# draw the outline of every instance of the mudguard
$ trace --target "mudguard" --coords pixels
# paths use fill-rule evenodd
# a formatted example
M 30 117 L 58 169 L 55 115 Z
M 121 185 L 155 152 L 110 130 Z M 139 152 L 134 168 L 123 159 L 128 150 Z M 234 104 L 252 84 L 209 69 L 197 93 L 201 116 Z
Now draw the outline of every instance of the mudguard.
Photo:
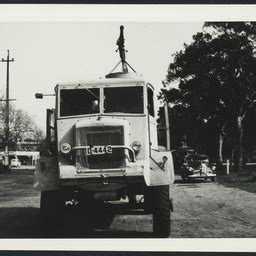
M 50 156 L 42 156 L 38 161 L 37 165 L 36 166 L 34 178 L 34 186 L 35 190 L 40 191 L 58 190 L 60 186 L 59 171 L 58 162 L 56 157 Z
M 169 151 L 163 151 L 165 152 L 153 150 L 151 151 L 150 166 L 150 171 L 148 174 L 147 180 L 145 177 L 145 179 L 147 186 L 151 186 L 168 185 L 174 183 L 175 179 L 174 169 L 173 162 L 172 153 Z

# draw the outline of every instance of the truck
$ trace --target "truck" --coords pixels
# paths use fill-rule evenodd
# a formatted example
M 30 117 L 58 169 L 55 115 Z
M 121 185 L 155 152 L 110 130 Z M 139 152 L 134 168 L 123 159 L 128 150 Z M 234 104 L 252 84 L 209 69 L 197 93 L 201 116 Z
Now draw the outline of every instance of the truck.
M 40 208 L 40 215 L 42 227 L 46 235 L 59 230 L 66 224 L 63 212 L 66 206 L 71 204 L 75 205 L 84 221 L 79 226 L 85 229 L 92 228 L 93 216 L 99 216 L 98 222 L 104 216 L 104 212 L 98 207 L 100 204 L 121 202 L 126 205 L 126 209 L 139 209 L 142 214 L 153 214 L 153 237 L 169 237 L 171 220 L 170 215 L 171 204 L 170 193 L 170 186 L 174 181 L 173 161 L 171 151 L 163 149 L 159 150 L 157 138 L 157 126 L 155 106 L 155 93 L 153 85 L 143 79 L 128 63 L 125 58 L 123 26 L 120 26 L 120 34 L 117 43 L 121 59 L 113 71 L 103 78 L 91 81 L 83 81 L 57 84 L 55 88 L 56 105 L 54 109 L 47 109 L 47 128 L 46 145 L 42 151 L 35 172 L 34 186 L 36 190 L 41 191 Z M 121 72 L 113 72 L 120 63 L 122 67 Z M 43 93 L 37 93 L 36 98 L 43 98 Z

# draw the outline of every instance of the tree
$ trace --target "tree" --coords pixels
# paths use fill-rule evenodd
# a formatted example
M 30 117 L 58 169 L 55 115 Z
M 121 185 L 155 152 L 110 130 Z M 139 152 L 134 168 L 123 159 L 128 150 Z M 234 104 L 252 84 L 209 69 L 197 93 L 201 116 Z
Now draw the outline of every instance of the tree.
M 193 117 L 197 124 L 202 123 L 210 123 L 215 126 L 219 139 L 218 154 L 220 162 L 222 159 L 222 151 L 224 138 L 227 137 L 232 145 L 232 152 L 236 152 L 239 171 L 242 171 L 244 150 L 244 129 L 243 122 L 250 109 L 254 106 L 254 102 L 256 98 L 256 61 L 254 57 L 254 44 L 256 33 L 256 24 L 252 22 L 209 22 L 204 24 L 204 29 L 193 36 L 193 42 L 189 45 L 184 45 L 184 49 L 174 54 L 174 61 L 170 63 L 166 79 L 164 82 L 165 88 L 161 89 L 160 97 L 174 104 L 174 107 L 180 106 L 185 112 Z M 178 82 L 179 88 L 167 88 L 174 81 Z
M 36 125 L 34 125 L 33 133 L 32 136 L 33 140 L 37 142 L 38 144 L 42 142 L 45 138 L 45 135 L 41 128 L 40 128 Z
M 41 142 L 44 138 L 44 134 L 42 130 L 36 125 L 31 116 L 26 112 L 20 109 L 16 109 L 14 105 L 10 103 L 9 113 L 10 111 L 9 118 L 9 146 L 11 147 L 15 147 L 17 142 L 23 140 L 27 138 L 33 139 L 34 141 Z M 6 113 L 3 105 L 3 120 L 6 120 Z M 3 147 L 5 147 L 7 143 L 8 142 L 4 139 L 3 143 Z M 6 125 L 4 122 L 4 130 L 6 134 Z

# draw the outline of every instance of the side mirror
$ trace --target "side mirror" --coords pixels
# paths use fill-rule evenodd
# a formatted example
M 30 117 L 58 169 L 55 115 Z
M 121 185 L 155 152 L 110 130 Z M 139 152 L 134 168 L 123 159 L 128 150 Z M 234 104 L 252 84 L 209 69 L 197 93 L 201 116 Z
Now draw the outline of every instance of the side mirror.
M 36 93 L 35 96 L 36 99 L 43 99 L 43 94 L 41 93 Z

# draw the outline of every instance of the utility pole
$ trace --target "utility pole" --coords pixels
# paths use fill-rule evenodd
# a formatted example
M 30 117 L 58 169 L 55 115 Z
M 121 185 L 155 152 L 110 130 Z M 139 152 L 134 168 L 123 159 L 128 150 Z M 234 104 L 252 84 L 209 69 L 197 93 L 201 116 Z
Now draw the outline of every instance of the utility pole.
M 164 107 L 165 117 L 166 133 L 166 147 L 167 151 L 170 151 L 170 127 L 169 118 L 168 103 L 166 102 L 164 102 Z
M 9 165 L 9 100 L 10 102 L 9 95 L 9 64 L 10 62 L 14 62 L 14 58 L 10 59 L 9 54 L 9 50 L 7 50 L 7 59 L 4 59 L 2 58 L 1 62 L 6 62 L 7 64 L 7 68 L 6 85 L 6 118 L 6 139 L 7 145 L 6 143 L 7 158 L 6 165 Z

